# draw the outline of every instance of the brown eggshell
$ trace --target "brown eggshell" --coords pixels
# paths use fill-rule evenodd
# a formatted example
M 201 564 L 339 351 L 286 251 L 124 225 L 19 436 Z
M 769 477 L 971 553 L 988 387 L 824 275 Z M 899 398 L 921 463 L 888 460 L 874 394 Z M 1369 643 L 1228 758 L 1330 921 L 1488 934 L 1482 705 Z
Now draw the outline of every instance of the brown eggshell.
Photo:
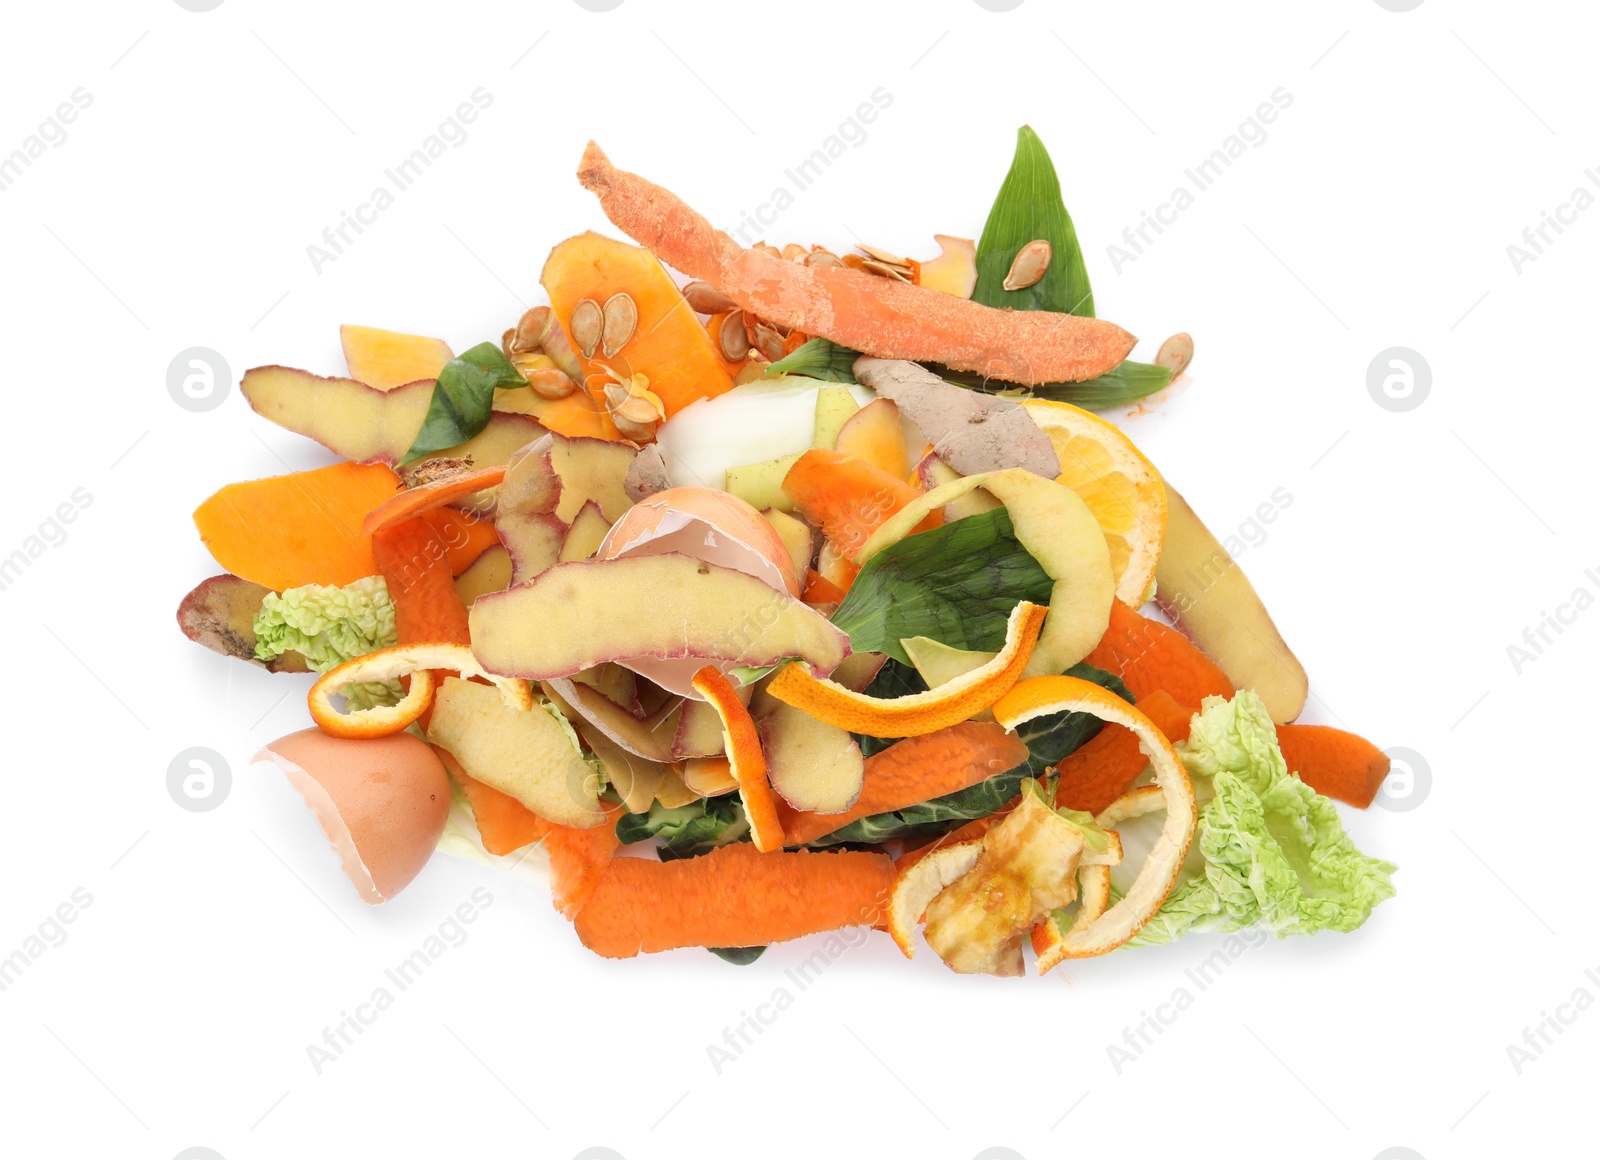
M 342 867 L 364 901 L 373 906 L 393 897 L 415 877 L 430 857 L 445 826 L 450 804 L 449 778 L 440 759 L 425 742 L 405 732 L 384 738 L 360 740 L 337 738 L 312 728 L 282 737 L 263 749 L 256 760 L 273 760 L 305 799 L 340 858 Z

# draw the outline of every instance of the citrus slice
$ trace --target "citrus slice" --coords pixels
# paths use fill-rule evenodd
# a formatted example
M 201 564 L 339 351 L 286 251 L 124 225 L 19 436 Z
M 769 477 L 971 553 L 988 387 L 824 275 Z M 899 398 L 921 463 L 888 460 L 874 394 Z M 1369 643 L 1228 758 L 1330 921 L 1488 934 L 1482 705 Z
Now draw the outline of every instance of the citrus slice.
M 1116 590 L 1106 539 L 1093 513 L 1079 496 L 1069 488 L 1022 469 L 1014 468 L 959 478 L 934 488 L 884 521 L 857 555 L 863 565 L 879 552 L 913 533 L 929 511 L 940 509 L 982 487 L 1006 507 L 1018 541 L 1054 582 L 1049 601 L 1050 612 L 1024 676 L 1059 674 L 1086 657 L 1106 633 Z
M 757 728 L 749 712 L 726 677 L 714 666 L 708 665 L 697 671 L 692 680 L 693 687 L 716 709 L 722 722 L 726 752 L 733 780 L 737 784 L 744 810 L 751 827 L 752 841 L 758 851 L 765 852 L 782 849 L 784 834 L 774 795 L 767 778 L 766 764 Z
M 366 537 L 399 521 L 498 485 L 505 477 L 506 465 L 465 471 L 446 478 L 407 489 L 387 500 L 367 513 L 361 526 L 361 536 Z
M 1038 677 L 1019 683 L 992 707 L 997 722 L 1008 731 L 1035 717 L 1068 711 L 1087 712 L 1102 720 L 1124 726 L 1138 736 L 1141 750 L 1148 758 L 1167 813 L 1163 828 L 1132 884 L 1120 900 L 1095 919 L 1062 935 L 1049 917 L 1034 930 L 1039 972 L 1044 974 L 1064 959 L 1090 957 L 1107 953 L 1131 939 L 1164 902 L 1175 882 L 1195 832 L 1197 812 L 1192 784 L 1172 744 L 1144 714 L 1098 685 L 1071 676 Z
M 1030 659 L 1049 609 L 1022 600 L 1013 609 L 1008 620 L 1006 644 L 992 660 L 932 690 L 895 698 L 879 698 L 856 692 L 830 680 L 815 677 L 803 662 L 790 662 L 770 681 L 768 694 L 827 723 L 853 732 L 879 737 L 920 737 L 969 719 L 989 707 L 1017 682 Z
M 1167 504 L 1163 481 L 1153 465 L 1121 430 L 1093 413 L 1063 402 L 1029 399 L 1020 402 L 1034 422 L 1049 436 L 1058 458 L 1060 473 L 1056 480 L 1082 497 L 1099 523 L 1110 549 L 1118 598 L 1131 607 L 1142 606 L 1151 587 L 1166 530 Z
M 413 643 L 377 650 L 348 660 L 323 674 L 308 692 L 308 707 L 317 726 L 332 736 L 362 739 L 388 736 L 400 732 L 422 716 L 432 702 L 436 683 L 432 670 L 456 671 L 463 679 L 482 678 L 496 685 L 508 706 L 523 711 L 533 708 L 532 689 L 527 681 L 488 675 L 478 664 L 469 647 L 448 643 Z M 350 683 L 381 682 L 405 676 L 410 678 L 409 690 L 399 704 L 343 713 L 333 706 L 331 697 Z
M 913 958 L 915 929 L 929 903 L 948 886 L 974 868 L 984 846 L 980 838 L 935 848 L 922 856 L 910 855 L 898 869 L 888 900 L 886 923 L 889 933 L 906 958 Z

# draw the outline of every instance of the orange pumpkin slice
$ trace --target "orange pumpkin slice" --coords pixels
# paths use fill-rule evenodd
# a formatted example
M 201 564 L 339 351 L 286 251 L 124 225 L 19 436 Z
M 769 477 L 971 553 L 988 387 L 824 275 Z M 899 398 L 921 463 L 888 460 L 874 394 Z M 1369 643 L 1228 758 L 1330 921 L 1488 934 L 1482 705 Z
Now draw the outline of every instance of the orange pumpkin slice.
M 661 399 L 667 419 L 700 398 L 714 397 L 732 389 L 733 383 L 707 332 L 663 266 L 649 250 L 587 231 L 555 246 L 540 276 L 557 318 L 579 354 L 591 395 L 604 404 L 604 385 L 615 381 L 611 371 L 625 379 L 640 373 L 648 378 L 649 388 Z M 598 322 L 598 333 L 592 336 L 572 322 L 576 312 Z M 620 295 L 631 301 L 631 309 L 624 309 Z
M 366 537 L 403 519 L 418 515 L 499 484 L 506 474 L 506 465 L 466 471 L 450 477 L 408 489 L 390 498 L 368 513 L 362 522 L 360 535 Z
M 432 703 L 435 689 L 434 669 L 456 672 L 464 679 L 483 678 L 496 685 L 507 704 L 520 711 L 533 709 L 531 686 L 524 680 L 489 675 L 479 666 L 468 646 L 446 643 L 413 643 L 377 650 L 351 659 L 323 674 L 308 692 L 308 708 L 317 726 L 332 736 L 357 739 L 388 736 L 401 731 L 420 718 Z M 332 705 L 332 696 L 351 683 L 384 681 L 409 676 L 409 689 L 400 704 L 342 713 Z
M 738 787 L 745 812 L 751 826 L 752 840 L 757 850 L 764 852 L 781 849 L 784 844 L 784 834 L 774 794 L 768 782 L 766 764 L 757 728 L 749 712 L 726 677 L 714 666 L 709 665 L 696 672 L 692 685 L 717 711 L 723 726 L 724 740 L 732 777 Z
M 1005 646 L 992 660 L 935 689 L 897 698 L 876 698 L 813 675 L 803 662 L 790 662 L 770 681 L 767 691 L 774 697 L 834 726 L 878 737 L 909 737 L 929 734 L 969 719 L 994 704 L 1018 681 L 1031 656 L 1049 609 L 1024 601 L 1015 606 L 1008 621 Z
M 1022 681 L 992 706 L 997 723 L 1009 731 L 1032 718 L 1065 711 L 1084 712 L 1131 730 L 1137 737 L 1155 775 L 1154 788 L 1159 792 L 1167 812 L 1163 828 L 1136 877 L 1121 899 L 1098 917 L 1062 933 L 1049 915 L 1034 928 L 1034 943 L 1039 973 L 1044 974 L 1065 959 L 1091 957 L 1107 953 L 1129 941 L 1161 906 L 1174 885 L 1193 838 L 1198 819 L 1193 786 L 1171 742 L 1147 716 L 1098 685 L 1070 676 L 1045 676 Z

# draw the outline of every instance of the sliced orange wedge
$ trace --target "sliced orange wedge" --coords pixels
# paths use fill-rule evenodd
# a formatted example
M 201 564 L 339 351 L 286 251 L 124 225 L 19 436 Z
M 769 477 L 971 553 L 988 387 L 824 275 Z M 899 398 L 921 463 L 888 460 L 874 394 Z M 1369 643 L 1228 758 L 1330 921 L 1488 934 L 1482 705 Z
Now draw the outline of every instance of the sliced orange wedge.
M 464 679 L 483 678 L 496 685 L 507 704 L 522 711 L 533 708 L 532 688 L 526 680 L 488 675 L 478 664 L 469 647 L 451 643 L 414 643 L 381 649 L 354 658 L 328 671 L 315 682 L 308 694 L 308 708 L 317 726 L 332 736 L 357 739 L 383 737 L 400 732 L 422 716 L 434 699 L 435 679 L 432 670 L 454 671 Z M 384 681 L 409 676 L 409 689 L 400 703 L 341 714 L 330 698 L 351 683 Z
M 1140 607 L 1148 595 L 1164 539 L 1167 522 L 1167 499 L 1162 479 L 1152 464 L 1120 429 L 1099 416 L 1066 403 L 1031 398 L 1021 403 L 1032 419 L 1049 436 L 1060 465 L 1056 481 L 1078 493 L 1094 515 L 1104 534 L 1110 551 L 1118 598 L 1131 607 Z
M 1033 929 L 1039 974 L 1046 973 L 1064 959 L 1090 957 L 1107 953 L 1131 939 L 1165 901 L 1175 882 L 1196 829 L 1197 811 L 1192 784 L 1172 744 L 1148 717 L 1098 685 L 1074 677 L 1036 677 L 1019 683 L 992 707 L 996 721 L 1009 731 L 1038 716 L 1069 711 L 1090 713 L 1102 720 L 1124 726 L 1138 737 L 1143 754 L 1148 758 L 1155 775 L 1154 785 L 1167 812 L 1163 829 L 1129 889 L 1120 900 L 1091 921 L 1076 924 L 1064 935 L 1049 915 Z
M 444 479 L 407 489 L 368 512 L 362 523 L 361 535 L 365 537 L 402 520 L 498 485 L 505 477 L 506 465 L 462 472 Z
M 775 797 L 768 781 L 765 757 L 761 747 L 759 732 L 749 712 L 726 677 L 714 666 L 707 665 L 693 676 L 692 685 L 716 710 L 722 722 L 727 759 L 751 828 L 752 840 L 758 852 L 781 850 L 784 844 L 784 835 Z
M 926 735 L 967 720 L 991 706 L 1017 683 L 1031 656 L 1049 609 L 1024 601 L 1014 607 L 1008 621 L 1005 646 L 992 660 L 932 690 L 896 698 L 879 698 L 856 692 L 832 681 L 815 677 L 804 663 L 794 661 L 783 668 L 768 685 L 767 693 L 823 721 L 854 732 L 880 737 L 910 737 Z

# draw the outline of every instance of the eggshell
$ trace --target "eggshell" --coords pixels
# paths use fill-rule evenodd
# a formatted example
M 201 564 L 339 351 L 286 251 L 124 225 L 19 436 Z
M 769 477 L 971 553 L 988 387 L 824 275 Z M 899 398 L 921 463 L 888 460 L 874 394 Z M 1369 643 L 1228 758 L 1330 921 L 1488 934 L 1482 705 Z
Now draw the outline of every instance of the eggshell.
M 602 560 L 637 555 L 680 553 L 754 576 L 774 588 L 799 597 L 800 585 L 790 552 L 771 524 L 751 504 L 725 492 L 703 487 L 676 487 L 652 495 L 630 508 L 608 532 L 595 556 Z
M 360 740 L 333 737 L 314 727 L 281 738 L 265 747 L 255 759 L 276 763 L 313 811 L 362 900 L 374 906 L 394 896 L 416 876 L 432 853 L 444 828 L 450 805 L 450 788 L 445 767 L 429 745 L 405 732 L 384 738 Z
M 771 524 L 749 503 L 727 493 L 704 487 L 677 487 L 650 496 L 631 507 L 610 530 L 595 555 L 602 560 L 626 556 L 678 553 L 751 575 L 775 589 L 799 597 L 800 585 L 791 554 Z M 692 677 L 708 660 L 689 657 L 672 659 L 640 658 L 619 661 L 624 666 L 680 696 L 702 699 L 692 686 Z

